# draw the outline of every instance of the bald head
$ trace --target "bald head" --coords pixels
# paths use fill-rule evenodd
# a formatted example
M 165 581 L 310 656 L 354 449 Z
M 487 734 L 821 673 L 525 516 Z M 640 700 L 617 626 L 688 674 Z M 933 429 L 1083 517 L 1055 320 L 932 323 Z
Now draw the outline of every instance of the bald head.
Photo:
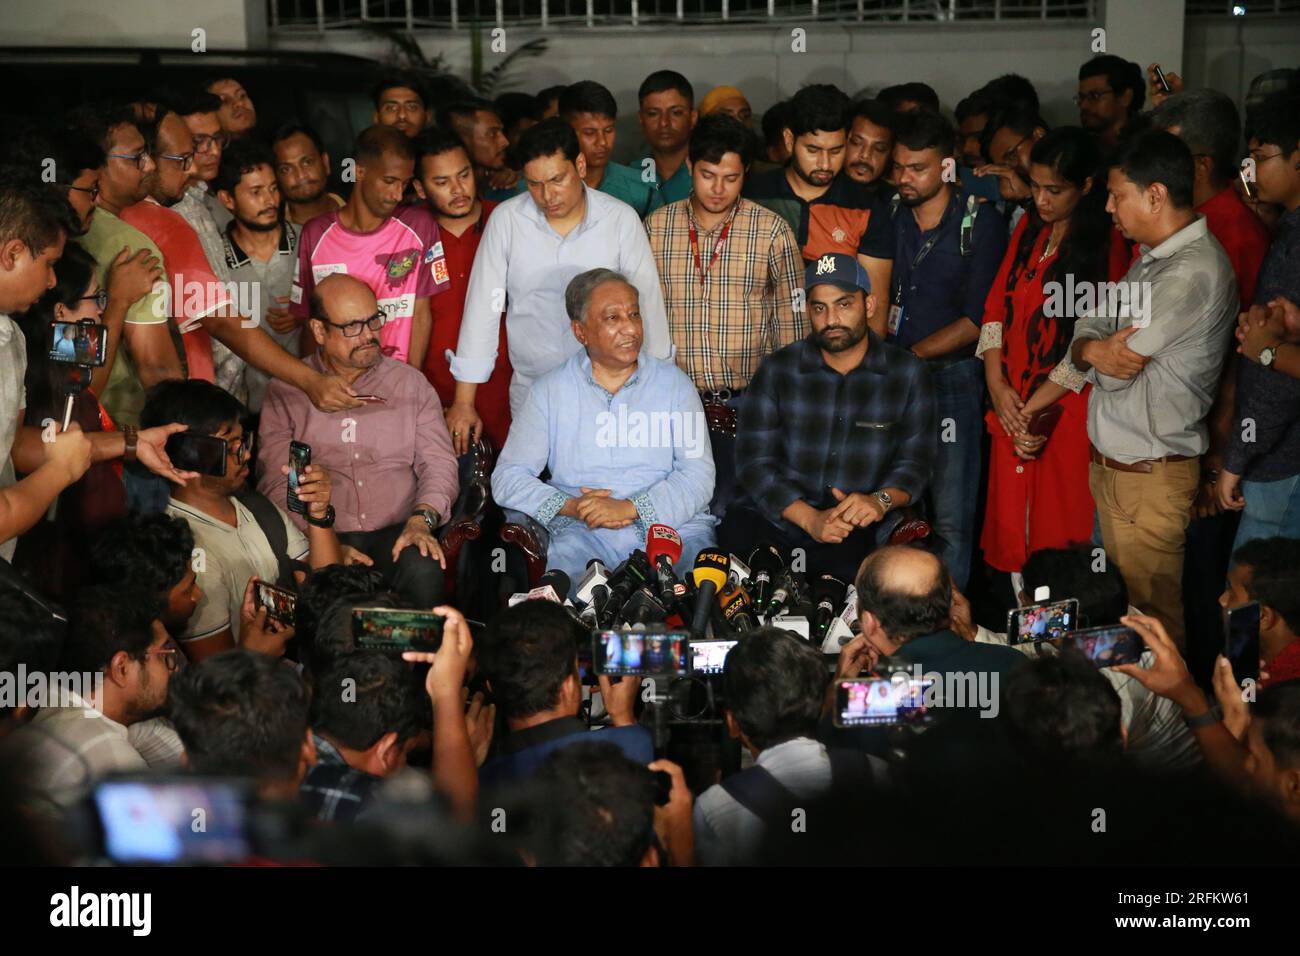
M 873 614 L 881 629 L 894 640 L 903 642 L 947 628 L 951 605 L 951 579 L 946 568 L 937 556 L 918 548 L 906 546 L 887 546 L 872 553 L 862 563 L 855 582 L 861 612 Z
M 353 324 L 375 319 L 379 312 L 375 294 L 367 284 L 352 276 L 334 272 L 316 283 L 310 298 L 310 310 L 313 334 L 322 351 L 325 361 L 339 371 L 370 368 L 381 360 L 379 329 Z

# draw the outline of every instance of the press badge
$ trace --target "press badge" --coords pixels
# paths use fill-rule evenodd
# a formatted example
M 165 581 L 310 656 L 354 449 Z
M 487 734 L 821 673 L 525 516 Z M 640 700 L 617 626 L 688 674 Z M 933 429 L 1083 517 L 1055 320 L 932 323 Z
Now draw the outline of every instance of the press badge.
M 889 336 L 896 336 L 902 320 L 904 308 L 901 305 L 895 304 L 890 307 L 888 315 L 887 329 Z

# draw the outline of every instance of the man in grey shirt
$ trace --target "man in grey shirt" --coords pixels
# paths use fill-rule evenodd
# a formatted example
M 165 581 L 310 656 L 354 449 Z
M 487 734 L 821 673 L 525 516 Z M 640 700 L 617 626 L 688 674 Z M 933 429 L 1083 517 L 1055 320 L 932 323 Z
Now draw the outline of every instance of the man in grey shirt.
M 1193 207 L 1194 160 L 1188 147 L 1170 133 L 1150 130 L 1131 138 L 1116 157 L 1108 175 L 1108 207 L 1121 234 L 1139 243 L 1141 254 L 1120 283 L 1093 290 L 1078 285 L 1066 292 L 1068 309 L 1078 308 L 1071 353 L 1052 371 L 1052 380 L 1077 392 L 1091 382 L 1087 427 L 1091 443 L 1090 488 L 1096 502 L 1105 549 L 1119 564 L 1135 606 L 1160 619 L 1180 647 L 1184 641 L 1181 579 L 1185 533 L 1199 480 L 1200 458 L 1208 448 L 1207 414 L 1215 397 L 1238 306 L 1238 294 L 1231 262 Z

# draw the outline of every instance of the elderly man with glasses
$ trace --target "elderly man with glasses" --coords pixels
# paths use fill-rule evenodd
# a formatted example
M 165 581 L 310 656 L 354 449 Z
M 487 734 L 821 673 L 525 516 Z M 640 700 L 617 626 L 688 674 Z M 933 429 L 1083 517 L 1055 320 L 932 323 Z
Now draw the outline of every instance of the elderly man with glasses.
M 446 561 L 435 533 L 448 518 L 458 493 L 458 467 L 437 394 L 419 368 L 382 354 L 380 334 L 386 319 L 369 285 L 346 273 L 332 273 L 315 284 L 309 300 L 310 330 L 318 349 L 305 363 L 311 368 L 343 379 L 364 405 L 342 414 L 320 413 L 300 392 L 273 381 L 265 396 L 259 430 L 264 470 L 259 480 L 259 489 L 274 502 L 284 500 L 288 482 L 279 465 L 288 461 L 290 441 L 309 444 L 313 463 L 323 466 L 332 474 L 340 542 L 369 557 L 389 585 L 417 607 L 431 608 L 440 602 Z

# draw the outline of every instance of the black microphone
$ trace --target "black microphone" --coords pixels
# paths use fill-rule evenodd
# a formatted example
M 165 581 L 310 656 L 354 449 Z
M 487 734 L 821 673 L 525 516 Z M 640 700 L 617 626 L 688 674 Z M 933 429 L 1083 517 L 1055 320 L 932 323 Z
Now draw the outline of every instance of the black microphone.
M 611 574 L 609 578 L 610 598 L 599 616 L 600 626 L 604 628 L 610 627 L 633 591 L 645 584 L 652 575 L 644 552 L 638 550 L 629 555 Z
M 668 614 L 667 610 L 658 600 L 649 589 L 644 587 L 636 589 L 617 616 L 627 625 L 663 623 L 667 618 Z
M 755 623 L 752 613 L 752 606 L 749 596 L 743 587 L 739 585 L 734 585 L 718 595 L 718 600 L 724 617 L 733 630 L 743 632 L 753 629 Z
M 593 629 L 598 628 L 600 615 L 608 604 L 610 597 L 610 589 L 604 584 L 596 584 L 592 589 L 591 600 L 579 615 L 579 619 L 587 626 Z
M 802 588 L 795 572 L 785 568 L 776 577 L 775 581 L 776 585 L 766 610 L 766 614 L 769 621 L 791 607 L 799 604 Z
M 785 567 L 785 563 L 778 549 L 769 543 L 756 548 L 749 558 L 751 572 L 749 588 L 754 607 L 761 612 L 771 598 L 773 587 L 773 581 Z
M 716 606 L 716 594 L 725 585 L 730 565 L 729 554 L 716 550 L 703 550 L 698 553 L 691 575 L 698 590 L 694 615 L 692 621 L 692 631 L 700 636 L 704 635 L 709 618 L 709 608 Z
M 847 592 L 846 583 L 830 574 L 821 574 L 815 583 L 813 592 L 816 603 L 815 617 L 810 632 L 810 643 L 820 647 L 831 622 L 838 610 L 844 603 Z
M 539 578 L 538 588 L 550 587 L 557 597 L 559 603 L 563 603 L 568 597 L 571 585 L 570 577 L 563 570 L 556 568 L 547 571 Z

